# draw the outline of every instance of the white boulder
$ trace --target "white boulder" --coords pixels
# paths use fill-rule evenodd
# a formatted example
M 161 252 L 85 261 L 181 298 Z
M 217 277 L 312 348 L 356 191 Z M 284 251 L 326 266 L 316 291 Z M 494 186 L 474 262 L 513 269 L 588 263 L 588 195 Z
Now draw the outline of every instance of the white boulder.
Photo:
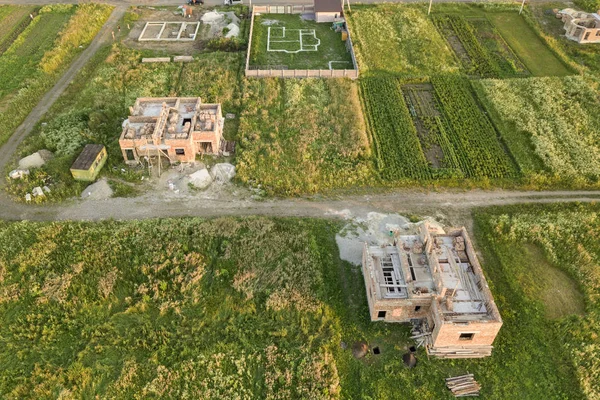
M 210 186 L 213 180 L 210 174 L 206 168 L 204 168 L 195 172 L 189 176 L 191 184 L 195 187 L 200 189 L 204 189 Z
M 42 167 L 45 163 L 46 161 L 39 152 L 36 152 L 19 160 L 19 169 L 24 169 L 22 170 L 33 168 L 37 168 Z
M 111 197 L 113 193 L 113 191 L 108 183 L 105 179 L 102 179 L 97 182 L 92 184 L 85 188 L 81 195 L 81 199 L 87 199 L 100 200 L 107 199 Z
M 227 163 L 218 163 L 212 167 L 210 174 L 211 174 L 212 178 L 215 182 L 222 183 L 226 183 L 230 181 L 236 174 L 235 166 L 231 164 Z
M 226 27 L 228 30 L 228 31 L 225 36 L 227 38 L 238 37 L 240 32 L 240 30 L 239 26 L 233 23 L 231 23 L 226 26 Z

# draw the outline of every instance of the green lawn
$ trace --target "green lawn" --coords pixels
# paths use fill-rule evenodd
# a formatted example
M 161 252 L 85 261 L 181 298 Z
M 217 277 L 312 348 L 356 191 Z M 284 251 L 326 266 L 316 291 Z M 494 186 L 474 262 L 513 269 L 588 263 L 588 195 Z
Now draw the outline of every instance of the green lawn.
M 563 76 L 571 74 L 569 70 L 552 52 L 538 36 L 535 32 L 518 13 L 513 12 L 509 13 L 501 12 L 503 13 L 489 13 L 488 17 L 509 45 L 526 66 L 529 71 L 535 76 Z
M 341 38 L 341 33 L 337 33 L 331 29 L 331 23 L 319 23 L 304 20 L 298 15 L 270 14 L 264 14 L 255 17 L 251 52 L 250 65 L 267 69 L 271 66 L 285 66 L 289 69 L 330 69 L 329 61 L 336 61 L 330 65 L 334 69 L 353 69 L 350 53 L 346 51 L 345 43 Z M 299 29 L 316 31 L 314 35 L 308 32 L 302 35 L 302 48 L 300 44 L 300 36 Z M 270 51 L 266 48 L 269 42 Z M 284 50 L 289 52 L 279 51 L 275 50 Z M 302 49 L 311 51 L 300 51 Z

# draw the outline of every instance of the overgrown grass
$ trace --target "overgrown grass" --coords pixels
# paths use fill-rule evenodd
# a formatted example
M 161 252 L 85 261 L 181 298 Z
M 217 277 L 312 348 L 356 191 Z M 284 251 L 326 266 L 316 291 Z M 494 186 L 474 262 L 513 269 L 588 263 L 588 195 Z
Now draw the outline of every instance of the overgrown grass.
M 370 184 L 374 177 L 366 131 L 362 117 L 356 84 L 348 80 L 324 79 L 281 80 L 277 79 L 250 79 L 245 81 L 243 90 L 244 94 L 243 109 L 240 127 L 240 137 L 237 172 L 242 182 L 261 188 L 271 194 L 294 195 L 319 192 L 329 189 Z
M 337 61 L 330 66 L 334 69 L 353 69 L 352 59 L 346 49 L 345 44 L 341 39 L 341 34 L 331 30 L 331 23 L 317 23 L 313 21 L 303 20 L 299 14 L 264 14 L 255 17 L 251 52 L 250 65 L 262 67 L 267 70 L 269 66 L 279 66 L 284 65 L 291 69 L 329 69 L 329 61 Z M 268 33 L 270 27 L 272 31 L 270 40 L 299 40 L 296 29 L 314 30 L 319 43 L 316 51 L 303 51 L 296 53 L 291 53 L 267 51 Z M 271 42 L 271 48 L 293 51 L 299 50 L 299 42 L 279 43 Z M 303 38 L 304 47 L 317 44 L 316 40 L 306 34 Z M 286 38 L 274 39 L 275 34 L 281 35 L 283 26 L 287 31 Z
M 89 223 L 0 223 L 0 396 L 8 398 L 172 398 L 309 399 L 364 398 L 393 399 L 454 398 L 444 387 L 444 378 L 472 371 L 482 386 L 481 395 L 489 399 L 523 398 L 540 399 L 583 398 L 569 353 L 585 368 L 578 373 L 591 398 L 598 383 L 589 380 L 598 361 L 593 333 L 597 328 L 597 311 L 589 304 L 587 316 L 546 320 L 543 302 L 531 294 L 531 281 L 526 278 L 529 258 L 519 258 L 520 238 L 540 243 L 546 251 L 561 257 L 557 264 L 583 284 L 588 301 L 597 279 L 595 258 L 599 249 L 591 233 L 598 233 L 597 207 L 590 210 L 563 207 L 545 210 L 511 209 L 480 212 L 477 218 L 477 243 L 484 256 L 483 266 L 504 321 L 491 358 L 475 360 L 440 360 L 427 358 L 420 348 L 416 369 L 405 368 L 400 357 L 408 345 L 409 330 L 404 325 L 370 321 L 361 270 L 338 259 L 334 236 L 341 225 L 325 220 L 251 218 L 183 219 Z M 361 339 L 380 347 L 382 354 L 353 359 L 350 346 Z M 559 223 L 554 230 L 545 229 L 558 217 Z M 570 244 L 569 251 L 564 251 L 563 240 Z
M 548 394 L 570 398 L 581 398 L 579 391 L 569 392 L 569 384 L 573 388 L 581 387 L 587 398 L 594 399 L 600 397 L 600 386 L 598 376 L 600 369 L 600 340 L 598 334 L 600 319 L 597 293 L 600 280 L 598 264 L 600 249 L 597 239 L 600 233 L 599 215 L 600 209 L 598 205 L 558 205 L 518 206 L 492 209 L 478 213 L 476 220 L 479 231 L 479 243 L 484 251 L 488 275 L 493 279 L 500 294 L 496 299 L 504 320 L 501 345 L 516 325 L 520 331 L 506 343 L 515 351 L 526 349 L 523 360 L 535 360 L 536 368 L 548 377 L 553 376 L 555 388 L 549 390 Z M 574 314 L 555 320 L 548 319 L 544 315 L 551 314 L 556 310 L 548 310 L 554 303 L 546 298 L 555 289 L 574 293 L 571 297 L 578 296 L 577 291 L 581 291 L 585 300 L 585 315 L 579 315 L 582 306 L 578 305 L 569 310 Z M 575 288 L 568 279 L 549 286 L 545 283 L 554 271 L 541 272 L 546 278 L 532 277 L 531 272 L 548 263 L 564 272 L 575 281 Z M 518 383 L 522 386 L 540 386 L 541 382 L 526 379 Z M 533 244 L 542 250 L 543 256 L 538 252 L 531 254 L 529 249 Z M 543 370 L 539 367 L 549 362 Z M 563 379 L 557 379 L 563 373 Z
M 600 175 L 600 149 L 598 145 L 600 138 L 600 115 L 597 111 L 600 104 L 597 95 L 597 83 L 593 80 L 579 77 L 554 78 L 533 78 L 509 80 L 485 80 L 475 83 L 484 101 L 493 112 L 492 116 L 500 119 L 498 126 L 501 127 L 504 140 L 525 174 L 543 173 L 547 171 L 555 175 L 580 181 L 582 185 L 587 181 L 595 183 Z M 540 170 L 540 159 L 545 167 Z
M 458 63 L 447 44 L 436 29 L 431 20 L 427 18 L 425 8 L 420 5 L 414 5 L 384 4 L 386 5 L 353 6 L 351 11 L 347 16 L 358 63 L 361 73 L 368 74 L 388 73 L 405 76 L 427 76 L 433 73 L 454 72 L 458 71 Z

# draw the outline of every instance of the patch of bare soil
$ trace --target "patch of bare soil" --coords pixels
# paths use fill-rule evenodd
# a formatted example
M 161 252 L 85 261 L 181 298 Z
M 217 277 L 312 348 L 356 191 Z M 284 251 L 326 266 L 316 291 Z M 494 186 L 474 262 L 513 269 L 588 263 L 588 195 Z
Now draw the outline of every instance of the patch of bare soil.
M 433 86 L 429 83 L 417 84 L 403 85 L 402 91 L 406 101 L 419 137 L 423 151 L 427 160 L 433 168 L 439 168 L 443 166 L 444 154 L 442 148 L 436 141 L 435 137 L 436 133 L 431 131 L 436 128 L 436 118 L 440 118 L 440 113 L 436 106 L 433 91 Z
M 200 22 L 198 36 L 204 27 L 200 20 L 201 15 L 208 10 L 200 5 L 193 8 L 193 15 L 189 18 L 184 18 L 180 10 L 175 7 L 167 9 L 155 9 L 148 7 L 137 8 L 135 12 L 139 14 L 139 19 L 135 22 L 126 38 L 122 41 L 126 46 L 134 49 L 160 51 L 174 55 L 192 55 L 203 49 L 200 40 L 176 42 L 178 41 L 145 41 L 141 42 L 138 40 L 147 22 Z

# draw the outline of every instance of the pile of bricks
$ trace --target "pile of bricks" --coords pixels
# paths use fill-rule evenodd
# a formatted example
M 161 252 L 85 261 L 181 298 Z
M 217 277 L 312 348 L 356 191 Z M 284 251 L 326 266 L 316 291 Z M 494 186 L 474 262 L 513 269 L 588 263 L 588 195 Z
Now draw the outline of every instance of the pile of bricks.
M 475 381 L 473 374 L 468 374 L 466 375 L 458 376 L 456 377 L 446 378 L 446 385 L 452 392 L 455 397 L 479 396 L 480 385 Z

